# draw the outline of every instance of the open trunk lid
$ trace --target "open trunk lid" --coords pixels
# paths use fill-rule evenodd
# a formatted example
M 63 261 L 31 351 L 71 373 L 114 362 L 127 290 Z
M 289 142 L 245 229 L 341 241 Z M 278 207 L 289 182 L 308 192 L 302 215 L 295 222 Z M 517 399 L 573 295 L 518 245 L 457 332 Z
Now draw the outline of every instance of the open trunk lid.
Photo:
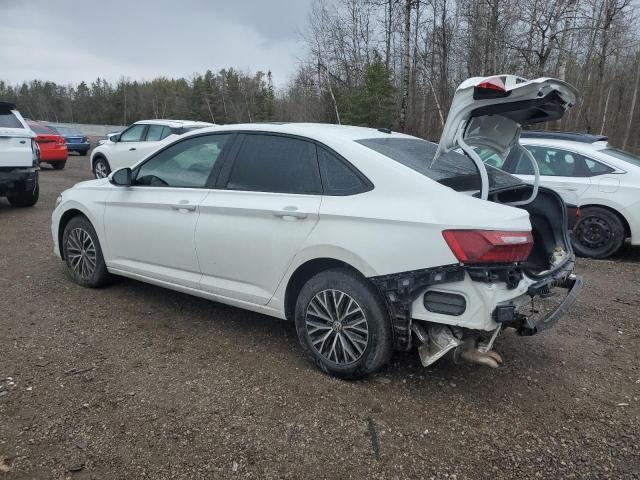
M 12 103 L 0 102 L 0 168 L 7 167 L 30 167 L 33 163 L 33 153 L 32 140 L 36 135 L 27 125 L 23 118 Z
M 576 89 L 563 81 L 547 78 L 528 80 L 511 75 L 480 77 L 468 79 L 458 87 L 433 162 L 446 162 L 450 151 L 461 149 L 475 163 L 481 178 L 480 199 L 489 199 L 489 185 L 487 168 L 473 147 L 488 147 L 503 157 L 518 144 L 522 126 L 560 119 L 578 100 L 578 93 Z M 524 265 L 525 272 L 534 277 L 545 277 L 572 261 L 573 257 L 568 231 L 566 207 L 560 197 L 553 191 L 539 187 L 539 170 L 534 158 L 526 149 L 522 149 L 531 162 L 535 175 L 534 184 L 493 190 L 491 200 L 524 209 L 529 213 L 534 241 L 534 248 Z
M 503 75 L 490 77 L 474 77 L 463 82 L 456 91 L 437 151 L 433 161 L 439 161 L 447 152 L 460 148 L 477 164 L 482 180 L 481 198 L 486 199 L 488 195 L 488 183 L 486 169 L 480 158 L 473 150 L 473 146 L 486 146 L 503 155 L 518 142 L 522 126 L 560 119 L 578 100 L 578 93 L 575 88 L 563 81 L 547 78 L 528 80 L 512 75 Z M 537 180 L 534 186 L 533 197 L 537 192 Z M 537 164 L 533 168 L 537 173 Z

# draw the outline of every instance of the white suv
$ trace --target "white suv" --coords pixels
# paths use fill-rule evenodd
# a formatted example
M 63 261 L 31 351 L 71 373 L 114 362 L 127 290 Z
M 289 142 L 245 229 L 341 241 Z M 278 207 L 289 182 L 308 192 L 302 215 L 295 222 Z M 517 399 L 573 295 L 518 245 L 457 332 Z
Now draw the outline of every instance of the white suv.
M 558 119 L 576 101 L 576 91 L 564 82 L 547 79 L 528 81 L 512 76 L 469 79 L 457 89 L 440 145 L 388 130 L 320 124 L 246 124 L 206 128 L 180 136 L 132 167 L 113 172 L 109 178 L 80 183 L 61 194 L 51 219 L 55 254 L 65 261 L 70 275 L 80 286 L 102 286 L 113 273 L 295 322 L 301 345 L 322 370 L 344 378 L 359 378 L 376 370 L 389 359 L 393 349 L 406 350 L 416 345 L 425 367 L 450 352 L 455 359 L 496 367 L 503 361 L 491 348 L 502 327 L 513 327 L 522 335 L 531 335 L 551 327 L 575 301 L 583 281 L 573 274 L 574 258 L 568 236 L 566 206 L 554 191 L 529 185 L 497 169 L 485 166 L 471 148 L 482 141 L 504 150 L 518 140 L 520 124 Z M 566 297 L 551 297 L 555 287 L 568 290 Z M 460 146 L 466 155 L 453 151 Z
M 38 172 L 39 168 L 39 148 L 35 140 L 36 135 L 31 129 L 12 103 L 0 102 L 0 196 L 6 196 L 9 202 L 14 206 L 26 207 L 35 205 L 39 197 Z
M 111 172 L 120 168 L 132 166 L 165 142 L 169 142 L 178 135 L 201 128 L 214 125 L 210 123 L 184 120 L 144 120 L 133 124 L 120 133 L 107 135 L 107 141 L 102 141 L 93 151 L 90 158 L 90 165 L 95 178 L 104 178 Z
M 572 239 L 574 250 L 580 255 L 593 258 L 606 258 L 614 254 L 628 237 L 632 245 L 640 245 L 640 158 L 615 148 L 606 142 L 608 137 L 578 133 L 539 131 L 523 131 L 520 144 L 532 153 L 538 166 L 541 185 L 555 190 L 565 201 L 569 208 L 569 225 L 573 231 Z M 494 154 L 487 148 L 477 151 L 486 163 L 502 169 L 528 182 L 534 182 L 534 172 L 531 164 L 520 149 L 512 149 L 506 157 Z

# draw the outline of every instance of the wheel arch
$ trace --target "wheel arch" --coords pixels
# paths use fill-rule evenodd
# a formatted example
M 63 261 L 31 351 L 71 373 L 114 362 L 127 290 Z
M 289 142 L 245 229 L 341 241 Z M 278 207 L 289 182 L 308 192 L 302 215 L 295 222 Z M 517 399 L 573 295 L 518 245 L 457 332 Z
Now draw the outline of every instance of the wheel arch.
M 308 260 L 297 267 L 288 280 L 284 295 L 284 313 L 287 320 L 294 320 L 295 307 L 297 299 L 302 288 L 308 280 L 320 272 L 334 268 L 346 268 L 366 278 L 360 270 L 345 261 L 334 258 L 324 257 Z
M 92 172 L 95 166 L 95 162 L 99 159 L 103 159 L 109 166 L 110 168 L 110 164 L 109 161 L 104 153 L 100 152 L 95 152 L 91 157 L 91 168 Z
M 86 214 L 78 209 L 74 208 L 70 208 L 63 213 L 61 217 L 59 222 L 57 235 L 58 237 L 58 247 L 60 256 L 64 261 L 63 235 L 67 224 L 74 218 L 78 216 L 82 216 L 86 218 L 90 221 Z

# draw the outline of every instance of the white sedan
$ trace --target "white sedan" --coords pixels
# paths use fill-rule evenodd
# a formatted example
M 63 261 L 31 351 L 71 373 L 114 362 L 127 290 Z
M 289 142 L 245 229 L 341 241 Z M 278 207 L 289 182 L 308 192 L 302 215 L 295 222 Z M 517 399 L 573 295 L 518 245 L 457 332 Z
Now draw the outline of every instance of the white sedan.
M 604 136 L 570 132 L 526 131 L 522 133 L 520 145 L 528 150 L 534 157 L 538 167 L 540 185 L 553 189 L 563 198 L 569 209 L 569 226 L 573 229 L 572 242 L 574 250 L 580 255 L 593 258 L 606 258 L 616 253 L 628 237 L 632 245 L 640 245 L 640 158 L 611 146 Z M 498 154 L 489 147 L 476 147 L 477 152 L 486 164 L 506 171 L 529 183 L 535 182 L 535 174 L 528 157 L 520 147 L 513 148 L 505 155 Z
M 555 192 L 527 184 L 495 168 L 486 168 L 472 147 L 478 142 L 505 149 L 518 140 L 521 123 L 558 119 L 576 100 L 576 90 L 563 82 L 547 79 L 528 81 L 510 76 L 468 79 L 457 91 L 440 145 L 386 130 L 319 124 L 247 124 L 206 128 L 178 137 L 134 166 L 116 171 L 110 177 L 81 183 L 62 193 L 51 218 L 55 254 L 65 261 L 72 278 L 80 285 L 94 288 L 105 284 L 111 275 L 121 275 L 295 322 L 301 345 L 322 370 L 343 378 L 360 378 L 377 370 L 389 359 L 393 350 L 407 350 L 417 345 L 424 366 L 448 354 L 455 359 L 496 367 L 503 361 L 491 347 L 502 328 L 513 327 L 522 335 L 532 335 L 552 326 L 574 302 L 583 282 L 573 274 L 574 257 L 568 237 L 565 205 Z M 566 296 L 545 314 L 529 307 L 534 296 L 548 297 L 554 288 L 567 289 Z M 460 147 L 466 155 L 453 151 Z
M 90 166 L 95 178 L 105 178 L 113 171 L 125 167 L 130 167 L 156 149 L 162 144 L 170 142 L 178 136 L 200 128 L 212 126 L 212 123 L 186 120 L 145 120 L 134 123 L 121 132 L 107 135 L 106 140 L 101 140 L 96 148 L 92 152 L 90 158 Z

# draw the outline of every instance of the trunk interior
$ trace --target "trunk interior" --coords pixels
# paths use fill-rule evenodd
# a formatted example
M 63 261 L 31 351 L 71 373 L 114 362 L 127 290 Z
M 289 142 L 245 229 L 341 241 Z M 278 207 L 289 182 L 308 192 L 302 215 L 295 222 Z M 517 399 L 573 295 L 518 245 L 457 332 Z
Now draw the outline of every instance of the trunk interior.
M 564 262 L 563 260 L 573 253 L 569 237 L 567 213 L 565 204 L 559 195 L 552 190 L 540 187 L 537 196 L 533 202 L 517 207 L 525 210 L 529 213 L 534 241 L 534 245 L 530 255 L 522 267 L 526 272 L 534 277 L 543 276 Z M 500 203 L 508 203 L 525 199 L 531 195 L 532 186 L 523 186 L 490 195 L 490 200 Z

